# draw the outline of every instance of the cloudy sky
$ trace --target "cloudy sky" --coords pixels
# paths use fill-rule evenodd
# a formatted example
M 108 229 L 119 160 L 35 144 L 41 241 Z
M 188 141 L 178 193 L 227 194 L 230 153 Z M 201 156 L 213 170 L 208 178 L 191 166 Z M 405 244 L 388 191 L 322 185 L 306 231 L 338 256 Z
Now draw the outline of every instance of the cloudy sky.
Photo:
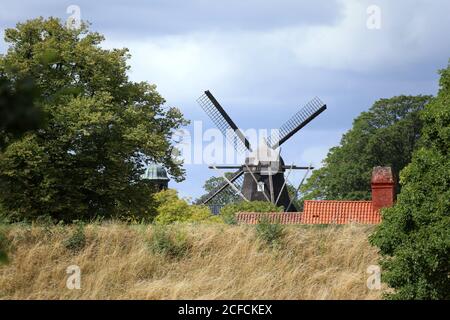
M 12 27 L 18 22 L 39 16 L 56 16 L 66 20 L 70 14 L 66 9 L 71 5 L 77 5 L 81 11 L 81 19 L 90 21 L 93 29 L 106 35 L 105 48 L 128 47 L 132 56 L 130 78 L 135 81 L 147 81 L 156 84 L 169 105 L 179 107 L 188 119 L 202 121 L 204 129 L 215 127 L 195 101 L 205 89 L 210 89 L 241 128 L 278 128 L 305 103 L 315 96 L 319 96 L 328 106 L 328 110 L 283 145 L 282 153 L 287 163 L 319 165 L 329 148 L 339 143 L 342 134 L 350 128 L 353 120 L 359 113 L 369 108 L 375 100 L 402 94 L 435 94 L 438 88 L 438 69 L 445 67 L 450 57 L 450 18 L 450 2 L 445 0 L 362 1 L 352 0 L 341 1 L 323 0 L 310 1 L 290 0 L 212 0 L 87 1 L 73 1 L 55 0 L 25 1 L 16 0 L 0 2 L 0 28 L 2 35 L 5 28 Z M 183 196 L 195 198 L 201 194 L 203 181 L 216 173 L 211 172 L 205 163 L 187 165 L 187 180 L 179 184 L 171 183 Z M 298 172 L 290 178 L 295 183 L 303 174 Z M 373 4 L 379 8 L 380 20 L 375 20 L 378 16 L 373 9 Z M 5 52 L 7 45 L 1 40 L 0 52 Z

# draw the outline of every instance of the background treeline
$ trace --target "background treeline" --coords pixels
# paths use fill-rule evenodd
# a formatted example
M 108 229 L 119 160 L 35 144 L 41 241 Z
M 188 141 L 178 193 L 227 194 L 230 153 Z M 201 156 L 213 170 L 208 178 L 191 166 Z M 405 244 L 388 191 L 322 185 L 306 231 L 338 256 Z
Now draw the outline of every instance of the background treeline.
M 423 124 L 420 114 L 432 97 L 428 96 L 398 96 L 393 98 L 377 100 L 367 112 L 363 112 L 354 120 L 352 128 L 342 136 L 340 145 L 332 148 L 323 162 L 323 167 L 313 171 L 312 175 L 302 187 L 302 199 L 366 200 L 371 198 L 371 188 L 370 184 L 372 168 L 376 166 L 391 166 L 398 185 L 400 171 L 411 161 L 413 152 L 417 147 Z M 401 191 L 398 186 L 397 192 Z

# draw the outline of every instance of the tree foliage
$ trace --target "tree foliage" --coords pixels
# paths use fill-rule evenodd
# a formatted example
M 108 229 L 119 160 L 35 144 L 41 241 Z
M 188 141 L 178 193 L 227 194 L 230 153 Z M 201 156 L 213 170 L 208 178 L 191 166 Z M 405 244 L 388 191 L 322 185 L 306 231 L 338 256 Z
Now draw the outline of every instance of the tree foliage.
M 186 233 L 179 229 L 171 228 L 170 226 L 162 225 L 156 225 L 152 228 L 153 230 L 152 235 L 149 243 L 149 247 L 152 252 L 159 254 L 172 259 L 176 259 L 184 257 L 188 253 L 191 246 L 188 240 Z
M 27 76 L 33 80 L 40 94 L 36 101 L 48 118 L 46 126 L 34 132 L 30 132 L 8 146 L 0 155 L 0 205 L 16 220 L 33 219 L 43 214 L 47 214 L 58 220 L 91 219 L 97 216 L 116 217 L 134 215 L 145 217 L 153 189 L 148 182 L 140 180 L 146 162 L 151 161 L 163 164 L 176 181 L 183 179 L 184 171 L 171 157 L 172 149 L 171 140 L 173 130 L 186 123 L 178 109 L 163 107 L 164 101 L 154 86 L 144 82 L 137 83 L 129 81 L 127 76 L 129 55 L 127 49 L 105 50 L 100 45 L 104 39 L 102 35 L 88 30 L 88 26 L 84 24 L 78 29 L 67 29 L 59 19 L 52 18 L 46 19 L 40 18 L 17 24 L 16 28 L 5 29 L 5 40 L 10 45 L 6 54 L 0 57 L 0 72 L 12 83 Z
M 8 253 L 9 243 L 8 239 L 6 235 L 6 230 L 5 232 L 1 225 L 0 224 L 0 265 L 8 263 L 9 259 L 8 258 Z
M 224 178 L 220 176 L 221 177 L 215 177 L 213 176 L 206 180 L 204 184 L 203 189 L 205 190 L 205 194 L 195 200 L 195 203 L 200 204 L 206 200 L 209 193 L 215 190 L 224 183 L 226 182 Z M 222 192 L 215 197 L 211 200 L 211 204 L 224 205 L 238 201 L 242 198 L 228 187 Z M 225 175 L 228 179 L 234 174 L 231 172 L 226 172 Z
M 257 224 L 255 229 L 257 237 L 268 244 L 270 247 L 275 248 L 280 246 L 282 238 L 284 234 L 284 225 L 283 225 L 276 221 L 272 224 L 267 217 L 263 217 Z
M 44 124 L 44 116 L 41 109 L 35 105 L 35 100 L 38 95 L 37 89 L 32 80 L 28 78 L 19 79 L 12 81 L 0 73 L 0 151 L 4 150 L 5 147 L 16 139 L 22 137 L 24 133 L 32 130 L 36 130 Z
M 411 163 L 401 171 L 400 180 L 402 185 L 402 189 L 395 206 L 382 211 L 383 221 L 371 238 L 372 243 L 378 246 L 383 257 L 382 263 L 383 271 L 382 279 L 395 291 L 389 297 L 395 299 L 450 299 L 450 151 L 450 64 L 446 69 L 441 71 L 440 90 L 438 96 L 429 103 L 421 114 L 421 119 L 424 123 L 420 143 L 420 148 L 415 152 Z
M 211 212 L 207 207 L 198 205 L 189 205 L 186 200 L 179 198 L 176 190 L 168 189 L 159 192 L 154 195 L 156 210 L 156 217 L 154 221 L 158 224 L 170 224 L 176 222 L 192 222 L 205 220 L 211 217 Z
M 363 113 L 354 120 L 352 129 L 343 135 L 339 146 L 331 148 L 326 158 L 323 162 L 323 167 L 314 171 L 301 190 L 304 195 L 302 199 L 344 199 L 355 200 L 370 199 L 371 188 L 370 183 L 371 174 L 373 166 L 391 166 L 393 173 L 397 180 L 401 169 L 405 167 L 411 160 L 412 154 L 417 144 L 422 126 L 422 120 L 419 116 L 420 112 L 430 100 L 431 96 L 399 96 L 388 99 L 377 100 L 368 111 Z

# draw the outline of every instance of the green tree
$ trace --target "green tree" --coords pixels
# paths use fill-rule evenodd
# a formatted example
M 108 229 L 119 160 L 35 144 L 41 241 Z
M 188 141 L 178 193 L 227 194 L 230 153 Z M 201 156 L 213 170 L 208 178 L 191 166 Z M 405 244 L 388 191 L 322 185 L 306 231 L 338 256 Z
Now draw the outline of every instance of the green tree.
M 303 198 L 302 200 L 300 196 L 300 192 L 301 191 L 297 192 L 298 186 L 295 186 L 288 182 L 287 181 L 286 186 L 288 193 L 293 205 L 300 211 L 303 211 Z
M 157 216 L 154 221 L 158 224 L 169 224 L 175 222 L 190 222 L 206 220 L 211 217 L 211 212 L 207 207 L 198 205 L 190 205 L 183 199 L 179 198 L 176 190 L 171 189 L 167 189 L 154 194 Z
M 210 204 L 224 205 L 230 203 L 236 202 L 241 200 L 242 198 L 237 194 L 228 186 L 227 189 L 222 192 L 212 199 Z M 224 183 L 225 183 L 225 179 L 222 177 L 215 177 L 213 176 L 206 180 L 203 187 L 206 193 L 196 200 L 195 203 L 200 204 L 206 200 L 209 193 L 215 190 Z M 226 172 L 225 175 L 228 179 L 234 174 L 232 172 Z
M 22 138 L 10 144 L 0 155 L 0 204 L 14 220 L 33 219 L 41 215 L 48 215 L 58 220 L 90 219 L 97 217 L 145 216 L 150 206 L 152 187 L 149 183 L 140 179 L 146 162 L 152 161 L 163 164 L 176 181 L 183 179 L 184 171 L 172 158 L 172 131 L 186 123 L 178 109 L 163 107 L 164 101 L 154 86 L 144 82 L 137 83 L 129 81 L 127 76 L 129 55 L 127 49 L 103 50 L 100 45 L 104 39 L 102 35 L 88 30 L 88 26 L 84 24 L 78 29 L 67 29 L 59 19 L 52 18 L 46 19 L 40 18 L 17 24 L 16 28 L 5 29 L 5 41 L 10 44 L 7 54 L 0 56 L 0 71 L 10 82 L 29 76 L 34 82 L 40 93 L 36 103 L 41 106 L 48 119 L 45 128 L 25 134 Z
M 363 113 L 354 120 L 352 129 L 343 135 L 339 146 L 331 148 L 320 169 L 314 170 L 311 176 L 301 189 L 303 195 L 302 199 L 344 199 L 355 200 L 370 199 L 371 188 L 370 183 L 371 171 L 374 166 L 391 166 L 398 182 L 399 171 L 411 161 L 412 154 L 416 146 L 422 126 L 422 121 L 418 114 L 430 100 L 431 96 L 398 96 L 388 99 L 377 100 L 368 111 Z
M 401 171 L 401 179 L 402 189 L 395 206 L 382 211 L 383 220 L 371 238 L 371 242 L 379 247 L 383 258 L 381 262 L 383 270 L 382 279 L 395 291 L 387 297 L 395 299 L 450 299 L 450 153 L 450 64 L 446 69 L 441 71 L 440 88 L 438 96 L 429 103 L 421 114 L 421 118 L 424 124 L 418 150 L 415 152 L 411 163 Z
M 44 122 L 44 116 L 40 108 L 34 104 L 38 94 L 37 89 L 32 80 L 26 78 L 12 81 L 7 78 L 2 74 L 0 74 L 0 151 L 4 150 L 6 146 L 16 139 L 22 137 L 24 133 L 32 130 L 36 130 L 42 126 Z

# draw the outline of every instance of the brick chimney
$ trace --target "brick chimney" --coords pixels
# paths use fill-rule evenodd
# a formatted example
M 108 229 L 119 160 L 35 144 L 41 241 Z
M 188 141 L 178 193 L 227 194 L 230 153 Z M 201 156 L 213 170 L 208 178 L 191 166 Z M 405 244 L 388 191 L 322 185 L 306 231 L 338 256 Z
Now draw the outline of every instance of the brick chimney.
M 372 203 L 374 210 L 379 210 L 379 209 L 392 206 L 394 202 L 395 192 L 395 184 L 391 168 L 389 167 L 374 167 L 372 173 L 371 183 L 372 193 Z

